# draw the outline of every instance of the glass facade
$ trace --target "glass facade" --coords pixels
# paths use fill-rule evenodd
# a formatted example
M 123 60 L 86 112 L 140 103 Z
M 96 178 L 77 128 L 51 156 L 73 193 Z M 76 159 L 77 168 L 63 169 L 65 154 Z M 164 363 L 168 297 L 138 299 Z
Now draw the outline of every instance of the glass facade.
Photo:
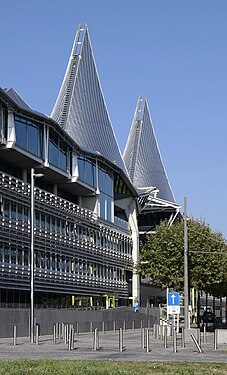
M 80 180 L 95 188 L 97 187 L 96 176 L 96 165 L 94 161 L 88 158 L 82 156 L 78 156 L 78 160 L 79 178 Z
M 67 144 L 63 142 L 57 134 L 52 131 L 50 131 L 49 138 L 49 163 L 58 168 L 62 170 L 67 171 L 69 168 L 69 162 L 68 164 L 69 156 L 69 152 Z
M 40 125 L 34 122 L 24 118 L 17 116 L 15 116 L 15 121 L 16 141 L 16 145 L 32 154 L 41 158 L 42 157 L 43 143 L 43 131 Z
M 99 167 L 99 188 L 100 192 L 99 197 L 99 217 L 106 220 L 111 221 L 113 221 L 113 179 L 109 173 L 103 169 Z

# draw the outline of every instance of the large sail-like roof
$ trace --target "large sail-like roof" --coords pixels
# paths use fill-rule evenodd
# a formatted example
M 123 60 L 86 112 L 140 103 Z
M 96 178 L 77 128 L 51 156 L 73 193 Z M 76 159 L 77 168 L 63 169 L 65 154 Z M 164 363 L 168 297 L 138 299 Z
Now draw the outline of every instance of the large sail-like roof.
M 127 174 L 127 172 L 122 157 L 114 132 L 109 116 L 99 79 L 87 27 L 78 27 L 72 50 L 67 68 L 60 91 L 51 115 L 52 118 L 57 121 L 82 149 L 102 155 L 113 162 Z
M 152 122 L 146 98 L 139 97 L 131 128 L 124 151 L 123 157 L 125 164 L 134 187 L 139 191 L 148 189 L 154 187 L 158 189 L 157 196 L 160 198 L 170 202 L 175 202 L 172 190 L 166 173 L 159 149 Z

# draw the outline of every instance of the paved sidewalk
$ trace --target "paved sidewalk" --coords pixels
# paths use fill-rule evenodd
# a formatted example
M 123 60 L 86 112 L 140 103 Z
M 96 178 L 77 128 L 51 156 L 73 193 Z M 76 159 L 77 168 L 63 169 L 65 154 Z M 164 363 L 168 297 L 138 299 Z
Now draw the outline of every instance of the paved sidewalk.
M 75 337 L 74 350 L 68 351 L 68 345 L 58 338 L 55 345 L 51 336 L 40 336 L 39 345 L 34 344 L 30 344 L 28 338 L 17 338 L 17 346 L 13 346 L 13 339 L 0 339 L 0 359 L 17 359 L 21 358 L 36 359 L 44 359 L 79 360 L 83 359 L 90 360 L 116 360 L 139 361 L 178 361 L 201 362 L 227 362 L 227 345 L 223 345 L 214 350 L 213 337 L 213 333 L 208 336 L 208 342 L 201 345 L 204 353 L 200 354 L 191 340 L 184 349 L 181 345 L 180 335 L 178 336 L 177 345 L 177 353 L 173 353 L 173 345 L 172 341 L 168 340 L 168 346 L 165 350 L 163 340 L 153 338 L 150 332 L 150 350 L 147 354 L 146 349 L 142 349 L 141 344 L 141 330 L 124 331 L 124 352 L 119 352 L 119 336 L 118 332 L 100 332 L 99 336 L 100 350 L 95 351 L 92 349 L 93 345 L 93 334 L 81 334 Z

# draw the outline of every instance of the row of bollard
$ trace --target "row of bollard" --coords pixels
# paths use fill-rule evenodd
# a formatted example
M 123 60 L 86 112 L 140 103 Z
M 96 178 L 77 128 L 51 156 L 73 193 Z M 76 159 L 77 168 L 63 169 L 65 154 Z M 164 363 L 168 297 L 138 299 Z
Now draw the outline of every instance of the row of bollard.
M 127 327 L 126 322 L 127 321 L 122 321 L 122 327 L 120 327 L 117 329 L 116 321 L 113 321 L 112 323 L 113 325 L 112 330 L 115 332 L 121 328 L 125 331 L 128 329 L 135 330 L 136 326 L 136 322 L 137 321 L 133 320 L 131 322 L 131 328 Z M 64 325 L 64 323 L 56 323 L 56 337 L 58 337 L 59 333 L 60 331 L 61 333 L 61 325 Z M 106 322 L 104 320 L 101 325 L 102 329 L 102 332 L 107 332 Z M 94 327 L 94 322 L 90 322 L 90 326 L 89 329 L 90 333 L 94 333 L 93 332 L 96 327 Z M 75 331 L 78 336 L 79 334 L 79 322 L 76 322 L 76 327 Z M 140 328 L 142 329 L 144 324 L 144 320 L 140 320 Z M 149 319 L 147 322 L 147 328 L 151 328 L 151 322 Z
M 74 350 L 75 333 L 79 336 L 79 326 L 77 321 L 75 330 L 73 324 L 55 323 L 53 331 L 53 343 L 56 344 L 57 339 L 61 339 L 67 344 L 69 350 Z M 168 328 L 167 325 L 162 325 L 154 324 L 153 329 L 153 338 L 159 339 L 163 340 L 164 344 L 164 348 L 167 348 L 167 332 Z M 149 340 L 150 329 L 143 328 L 141 323 L 141 347 L 148 352 L 150 351 L 150 338 Z M 170 337 L 172 338 L 173 352 L 177 354 L 177 333 L 175 327 L 172 326 L 170 332 Z M 191 338 L 195 345 L 199 353 L 203 353 L 201 346 L 201 338 L 200 333 L 196 339 L 195 334 L 190 334 Z M 94 332 L 93 350 L 100 350 L 99 341 L 99 329 L 95 327 Z M 123 352 L 123 332 L 125 329 L 125 325 L 119 329 L 119 351 Z M 36 345 L 39 345 L 39 325 L 37 324 L 34 328 L 35 341 Z M 13 326 L 13 346 L 17 345 L 17 326 Z M 186 329 L 182 328 L 181 335 L 181 345 L 184 349 L 185 345 L 185 330 Z M 214 330 L 214 349 L 217 350 L 218 336 L 218 330 Z M 203 341 L 206 342 L 206 331 L 204 327 L 203 334 Z M 90 327 L 91 333 L 93 328 L 93 327 L 91 323 Z M 105 332 L 104 325 L 102 327 L 103 332 Z M 114 324 L 114 332 L 116 331 L 116 327 Z
M 154 324 L 153 329 L 153 336 L 154 338 L 164 340 L 164 348 L 167 348 L 167 327 L 166 325 L 162 325 Z M 177 332 L 176 327 L 170 326 L 170 337 L 172 338 L 173 346 L 173 352 L 176 353 L 177 351 Z M 203 351 L 201 347 L 201 335 L 199 330 L 199 333 L 196 338 L 194 334 L 190 334 L 190 336 L 197 349 L 199 353 L 203 353 Z M 217 350 L 218 346 L 218 331 L 219 330 L 215 329 L 214 334 L 214 350 Z M 181 334 L 181 344 L 182 348 L 185 348 L 185 331 L 184 327 L 182 327 Z M 203 342 L 205 343 L 207 342 L 206 333 L 206 327 L 204 324 L 203 329 Z M 143 343 L 143 348 L 145 347 Z M 143 338 L 144 334 L 142 334 Z

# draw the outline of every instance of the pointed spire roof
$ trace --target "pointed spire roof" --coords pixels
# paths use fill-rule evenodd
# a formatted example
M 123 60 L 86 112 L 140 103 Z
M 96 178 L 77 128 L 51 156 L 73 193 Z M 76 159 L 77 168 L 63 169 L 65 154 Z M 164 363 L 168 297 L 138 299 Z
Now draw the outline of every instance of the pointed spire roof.
M 127 174 L 120 150 L 115 136 L 106 105 L 101 86 L 97 70 L 87 27 L 83 27 L 79 26 L 76 35 L 72 50 L 66 71 L 61 88 L 51 115 L 52 118 L 59 123 L 81 148 L 94 153 L 101 154 L 109 160 L 113 162 Z
M 156 187 L 159 191 L 157 195 L 160 198 L 171 202 L 175 202 L 175 200 L 165 169 L 161 156 L 154 130 L 146 98 L 139 97 L 130 132 L 128 137 L 123 156 L 123 159 L 134 187 L 139 190 L 150 187 Z

